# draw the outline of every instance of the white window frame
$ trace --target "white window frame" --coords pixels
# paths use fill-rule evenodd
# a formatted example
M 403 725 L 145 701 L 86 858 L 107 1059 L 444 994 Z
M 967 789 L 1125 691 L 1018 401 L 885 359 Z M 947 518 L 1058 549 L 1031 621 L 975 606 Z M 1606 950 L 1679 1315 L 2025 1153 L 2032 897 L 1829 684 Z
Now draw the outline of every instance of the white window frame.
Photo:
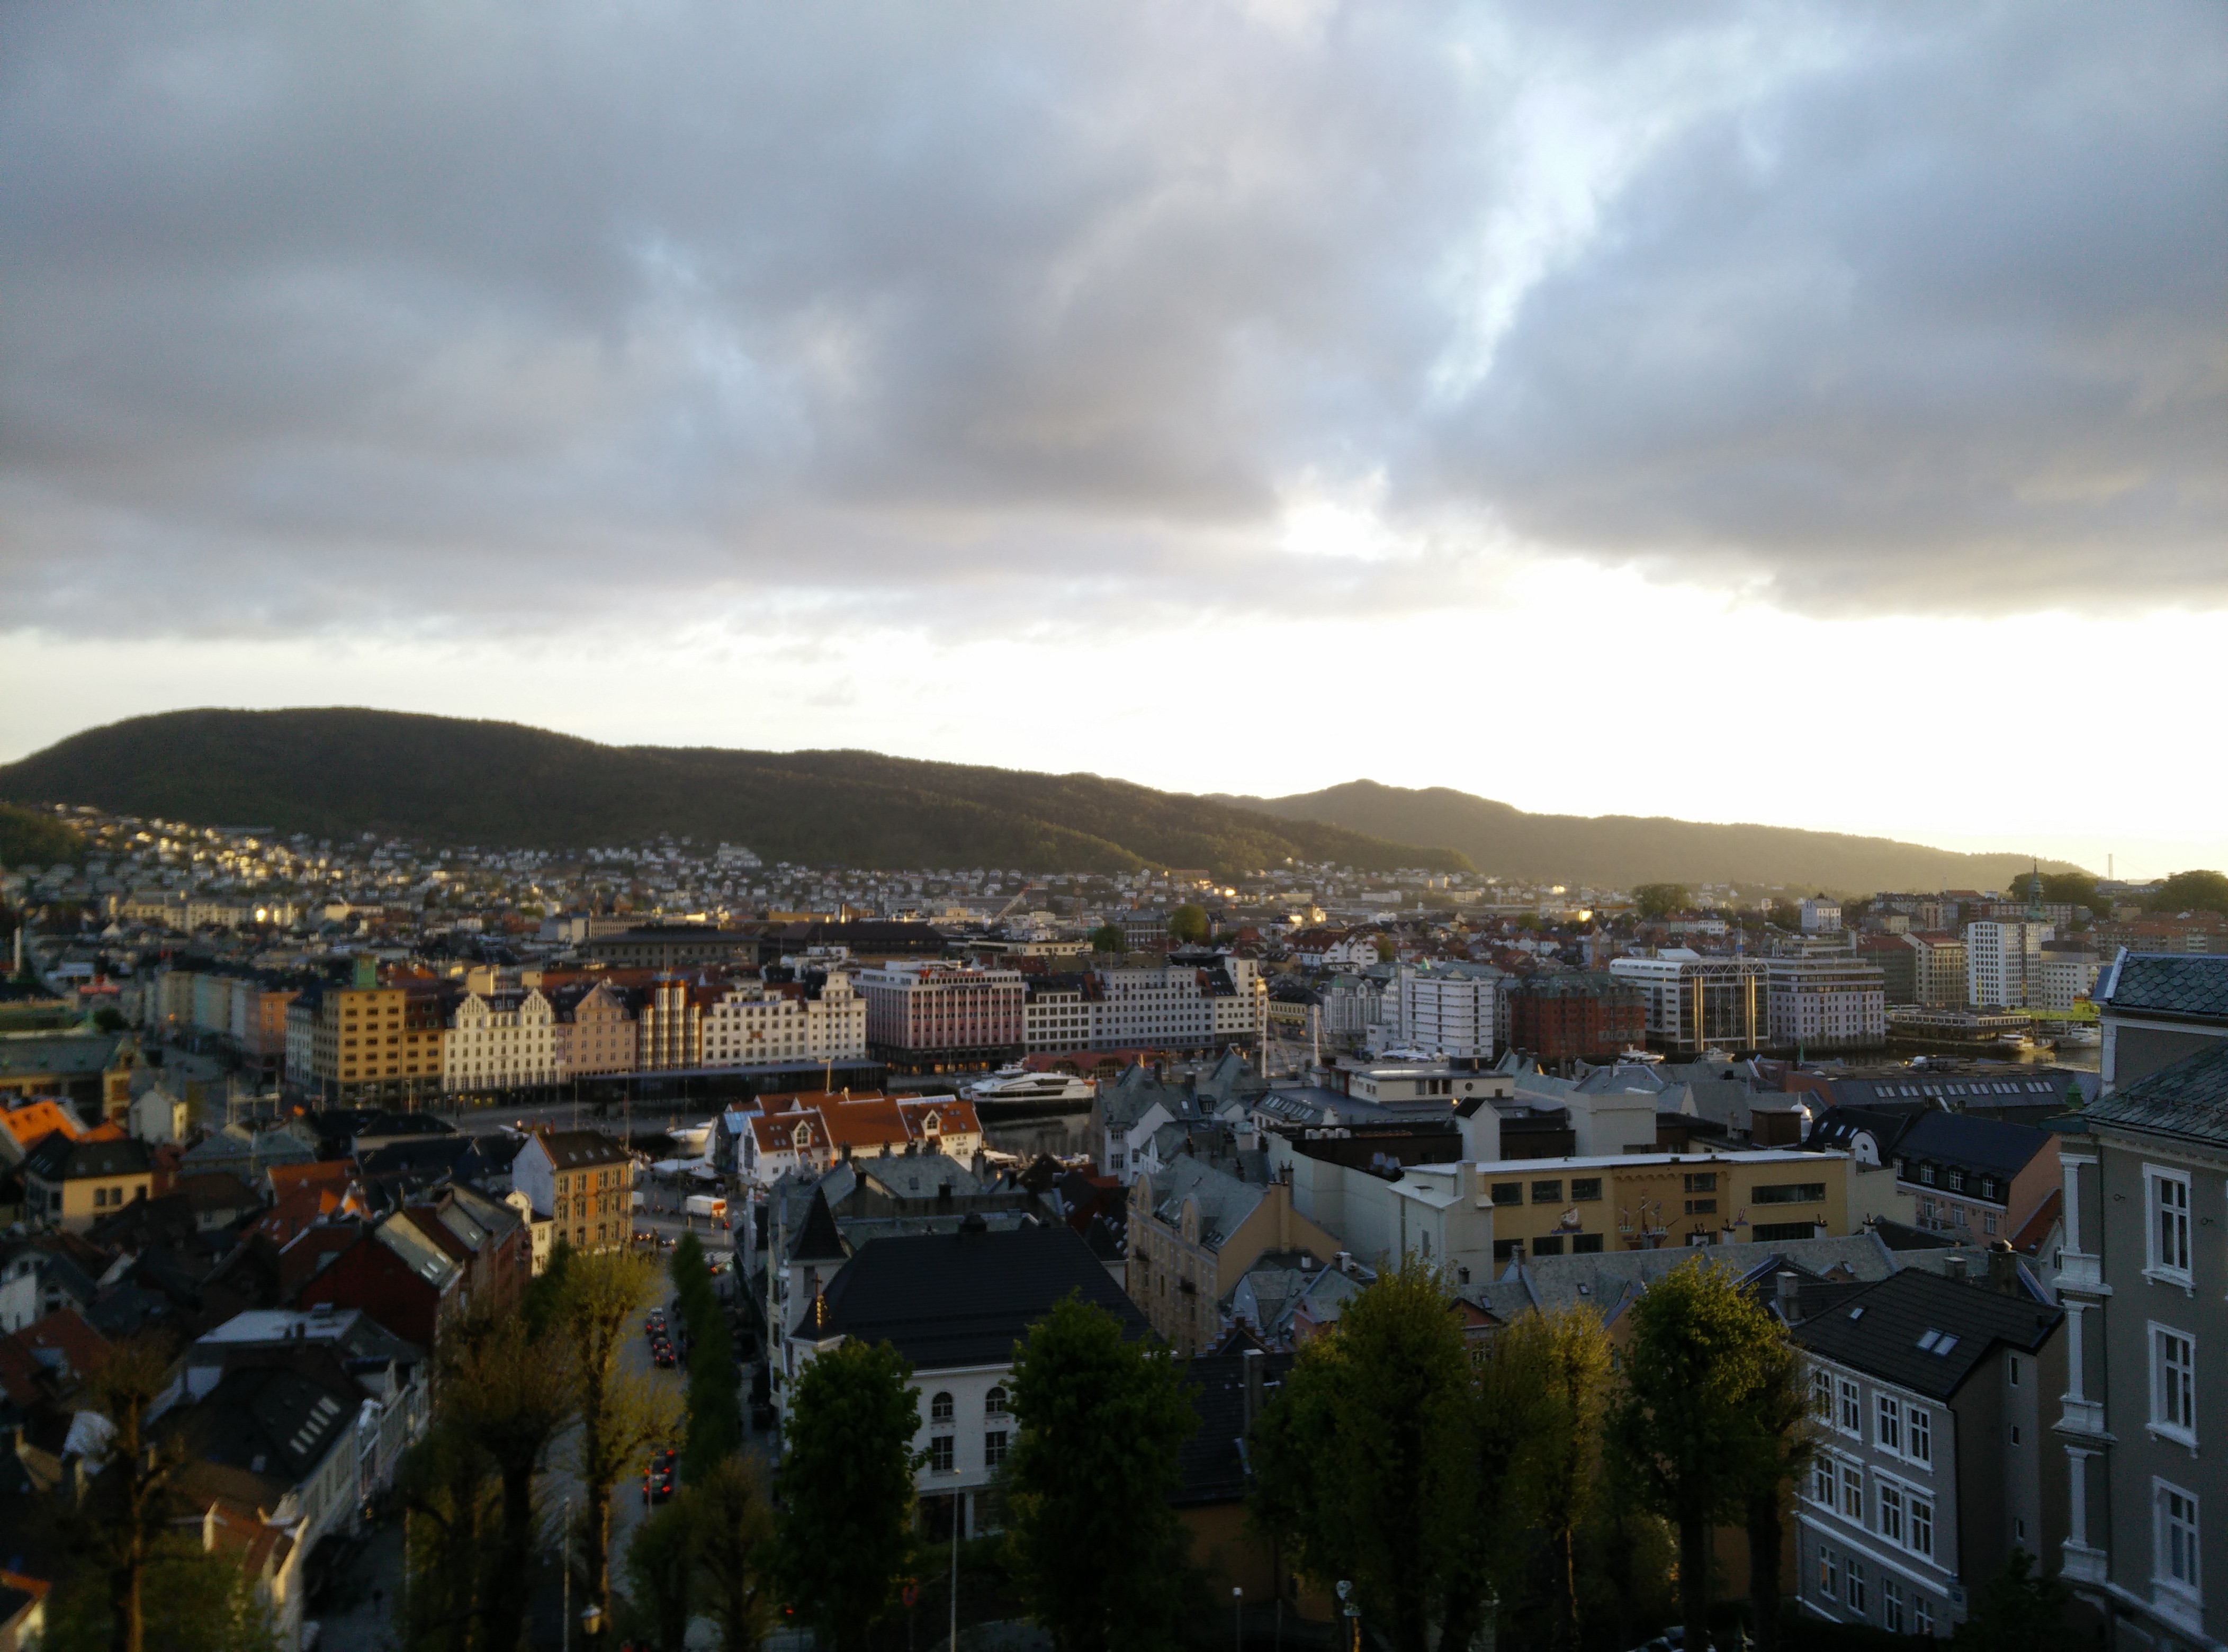
M 1905 1629 L 1904 1594 L 1900 1582 L 1891 1575 L 1884 1575 L 1881 1583 L 1884 1625 L 1891 1634 L 1902 1634 Z
M 1931 1412 L 1926 1407 L 1912 1405 L 1906 1406 L 1905 1420 L 1906 1442 L 1904 1461 L 1931 1470 Z
M 1903 1544 L 1905 1528 L 1905 1495 L 1901 1482 L 1887 1476 L 1879 1476 L 1874 1489 L 1874 1497 L 1878 1534 L 1885 1540 L 1899 1546 Z
M 1905 1518 L 1907 1536 L 1905 1546 L 1907 1552 L 1930 1560 L 1936 1559 L 1935 1527 L 1937 1510 L 1932 1495 L 1913 1489 L 1905 1489 Z M 1925 1535 L 1924 1546 L 1921 1546 L 1917 1540 L 1923 1527 Z
M 2193 1292 L 2191 1258 L 2192 1188 L 2189 1173 L 2148 1163 L 2143 1166 L 2147 1265 L 2143 1277 L 2155 1283 L 2175 1284 Z M 2178 1194 L 2178 1203 L 2168 1205 L 2164 1196 L 2169 1188 Z M 2169 1238 L 2167 1224 L 2170 1216 L 2175 1219 L 2175 1233 Z
M 1834 1424 L 1837 1431 L 1850 1437 L 1861 1439 L 1863 1412 L 1861 1386 L 1853 1379 L 1841 1378 L 1837 1380 L 1837 1399 Z
M 2150 1418 L 2147 1431 L 2195 1450 L 2194 1399 L 2197 1390 L 2194 1370 L 2195 1335 L 2177 1327 L 2154 1321 L 2148 1323 L 2147 1333 Z M 2161 1358 L 2164 1343 L 2170 1339 L 2185 1352 L 2186 1359 L 2169 1364 Z
M 1883 1391 L 1875 1391 L 1875 1443 L 1881 1450 L 1900 1457 L 1902 1453 L 1903 1427 L 1903 1405 L 1899 1398 Z
M 1839 1464 L 1840 1495 L 1837 1506 L 1838 1511 L 1844 1519 L 1861 1528 L 1865 1526 L 1864 1476 L 1861 1468 L 1853 1463 L 1844 1460 Z
M 1810 1489 L 1811 1502 L 1830 1511 L 1836 1506 L 1837 1465 L 1835 1458 L 1825 1452 L 1819 1452 L 1814 1459 Z
M 1911 1634 L 1931 1637 L 1935 1626 L 1935 1616 L 1930 1596 L 1925 1590 L 1914 1587 L 1911 1592 Z
M 2156 1477 L 2152 1482 L 2154 1511 L 2153 1581 L 2155 1587 L 2171 1591 L 2194 1606 L 2202 1606 L 2202 1555 L 2199 1501 L 2196 1494 Z M 2188 1536 L 2186 1552 L 2193 1576 L 2186 1579 L 2174 1576 L 2169 1569 L 2175 1555 L 2174 1526 L 2180 1525 Z M 2186 1503 L 2189 1517 L 2186 1524 L 2172 1517 L 2170 1498 Z

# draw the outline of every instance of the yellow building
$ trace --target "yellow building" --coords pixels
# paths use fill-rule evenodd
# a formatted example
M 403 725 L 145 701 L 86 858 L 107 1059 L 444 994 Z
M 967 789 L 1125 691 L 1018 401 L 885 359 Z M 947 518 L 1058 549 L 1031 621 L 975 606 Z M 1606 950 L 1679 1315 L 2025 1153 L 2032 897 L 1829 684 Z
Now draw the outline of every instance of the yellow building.
M 1159 1172 L 1141 1173 L 1133 1181 L 1129 1203 L 1126 1290 L 1159 1334 L 1187 1357 L 1212 1345 L 1221 1330 L 1221 1299 L 1265 1254 L 1304 1252 L 1321 1263 L 1331 1262 L 1345 1246 L 1328 1231 L 1295 1210 L 1289 1185 L 1232 1175 L 1234 1161 L 1219 1164 L 1185 1154 Z
M 360 959 L 353 985 L 327 990 L 319 1006 L 312 1039 L 311 1076 L 320 1096 L 329 1104 L 343 1105 L 404 1104 L 431 1099 L 440 1094 L 445 1018 L 436 983 L 417 981 L 381 985 L 368 959 Z
M 150 1196 L 153 1161 L 146 1143 L 123 1136 L 95 1140 L 74 1140 L 66 1131 L 55 1130 L 33 1149 L 22 1163 L 26 1213 L 33 1221 L 79 1234 L 127 1205 Z
M 1492 1208 L 1494 1259 L 1500 1265 L 1517 1258 L 1742 1242 L 1777 1242 L 1841 1236 L 1849 1232 L 1849 1161 L 1846 1156 L 1787 1150 L 1504 1161 L 1476 1166 L 1484 1198 Z

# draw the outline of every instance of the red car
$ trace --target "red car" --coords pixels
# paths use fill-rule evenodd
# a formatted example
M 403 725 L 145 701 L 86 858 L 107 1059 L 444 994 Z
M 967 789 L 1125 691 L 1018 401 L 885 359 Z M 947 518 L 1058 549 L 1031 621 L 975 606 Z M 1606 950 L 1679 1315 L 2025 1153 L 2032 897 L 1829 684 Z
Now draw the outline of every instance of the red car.
M 662 1503 L 670 1499 L 675 1491 L 675 1470 L 669 1465 L 660 1467 L 655 1465 L 645 1472 L 643 1495 L 644 1504 Z

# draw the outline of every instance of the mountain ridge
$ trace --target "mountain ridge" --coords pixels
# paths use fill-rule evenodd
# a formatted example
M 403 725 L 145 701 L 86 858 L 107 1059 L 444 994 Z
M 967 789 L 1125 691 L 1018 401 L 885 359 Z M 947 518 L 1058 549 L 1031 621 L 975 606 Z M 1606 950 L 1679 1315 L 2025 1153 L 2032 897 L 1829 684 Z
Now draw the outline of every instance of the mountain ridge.
M 887 868 L 992 864 L 1032 871 L 1119 871 L 1162 865 L 1230 874 L 1292 859 L 1469 873 L 1469 861 L 1454 851 L 1388 842 L 1329 824 L 1296 822 L 1088 774 L 1053 775 L 894 758 L 868 752 L 758 752 L 714 747 L 616 746 L 513 723 L 345 708 L 262 711 L 204 709 L 156 714 L 80 732 L 0 770 L 0 798 L 21 804 L 70 804 L 208 825 L 246 823 L 323 838 L 371 831 L 451 847 L 574 849 L 637 842 L 663 833 L 745 844 L 765 859 Z
M 1665 816 L 1538 815 L 1447 787 L 1399 788 L 1365 779 L 1276 799 L 1215 793 L 1216 800 L 1283 818 L 1310 818 L 1375 834 L 1420 834 L 1461 851 L 1489 874 L 1511 878 L 1628 888 L 1639 882 L 1746 884 L 1765 888 L 1821 889 L 1841 894 L 1956 887 L 2000 888 L 2032 862 L 2017 854 L 1969 854 L 1885 838 L 1743 823 L 1700 823 Z M 2045 872 L 2077 870 L 2070 862 L 2045 861 Z

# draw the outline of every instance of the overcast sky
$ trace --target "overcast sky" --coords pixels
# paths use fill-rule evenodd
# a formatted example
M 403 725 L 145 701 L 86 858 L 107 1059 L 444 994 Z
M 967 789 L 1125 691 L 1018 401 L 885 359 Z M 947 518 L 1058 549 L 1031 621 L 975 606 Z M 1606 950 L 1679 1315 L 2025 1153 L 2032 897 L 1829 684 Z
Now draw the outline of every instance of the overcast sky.
M 1404 7 L 1311 3 L 780 7 L 673 1 L 8 7 L 0 31 L 0 759 L 111 718 L 182 705 L 363 703 L 521 720 L 614 740 L 824 746 L 1106 772 L 1181 789 L 1293 791 L 1354 777 L 1459 786 L 1533 808 L 1766 820 L 2057 855 L 2141 873 L 2228 861 L 2228 769 L 2212 749 L 2228 605 L 2228 11 L 2218 5 Z

